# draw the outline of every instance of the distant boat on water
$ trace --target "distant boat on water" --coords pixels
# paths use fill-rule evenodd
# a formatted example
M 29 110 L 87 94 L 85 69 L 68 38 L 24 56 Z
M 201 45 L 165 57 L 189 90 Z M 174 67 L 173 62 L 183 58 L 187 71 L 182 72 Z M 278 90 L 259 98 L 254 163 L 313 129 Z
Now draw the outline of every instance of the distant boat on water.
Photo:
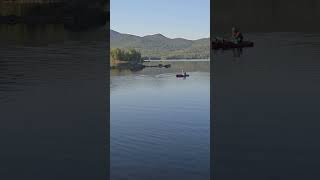
M 185 77 L 189 77 L 189 74 L 176 74 L 177 79 L 178 78 Z

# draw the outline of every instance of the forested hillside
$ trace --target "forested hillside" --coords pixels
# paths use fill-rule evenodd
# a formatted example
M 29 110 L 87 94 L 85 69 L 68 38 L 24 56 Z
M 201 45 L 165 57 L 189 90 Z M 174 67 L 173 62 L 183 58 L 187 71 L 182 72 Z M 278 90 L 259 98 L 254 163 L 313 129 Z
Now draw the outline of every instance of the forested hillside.
M 209 58 L 210 54 L 210 47 L 209 49 L 210 42 L 209 38 L 207 38 L 196 40 L 189 40 L 181 38 L 170 39 L 160 34 L 150 35 L 142 37 L 128 34 L 122 34 L 118 32 L 111 30 L 110 32 L 111 48 L 124 48 L 126 49 L 133 48 L 141 52 L 142 56 L 146 58 L 147 57 L 158 59 L 160 58 L 165 59 L 204 59 Z

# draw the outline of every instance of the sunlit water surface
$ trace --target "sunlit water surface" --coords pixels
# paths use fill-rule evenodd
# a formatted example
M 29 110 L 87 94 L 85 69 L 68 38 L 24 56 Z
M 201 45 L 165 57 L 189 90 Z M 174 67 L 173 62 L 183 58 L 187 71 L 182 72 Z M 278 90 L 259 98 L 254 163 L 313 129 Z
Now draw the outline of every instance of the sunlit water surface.
M 183 62 L 179 61 L 171 62 L 168 61 L 163 64 L 171 64 L 172 68 L 147 68 L 141 71 L 136 72 L 112 70 L 111 75 L 111 169 L 111 180 L 118 180 L 124 179 L 137 180 L 148 179 L 159 180 L 165 179 L 172 180 L 182 179 L 189 180 L 209 180 L 210 168 L 210 72 L 210 61 L 191 61 Z M 191 76 L 186 78 L 176 78 L 175 74 L 180 72 L 182 67 Z

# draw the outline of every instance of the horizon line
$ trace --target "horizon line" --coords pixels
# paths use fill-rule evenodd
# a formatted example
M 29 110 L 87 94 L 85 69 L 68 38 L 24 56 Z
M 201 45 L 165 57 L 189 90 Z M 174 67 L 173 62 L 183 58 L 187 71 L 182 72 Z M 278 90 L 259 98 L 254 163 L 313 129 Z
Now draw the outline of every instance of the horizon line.
M 194 41 L 195 40 L 205 39 L 210 38 L 210 36 L 208 37 L 204 37 L 195 39 L 191 39 L 187 38 L 179 37 L 172 38 L 165 35 L 161 33 L 150 34 L 144 35 L 139 35 L 126 33 L 120 32 L 116 30 L 110 28 L 110 30 L 117 32 L 121 34 L 131 35 L 141 37 L 143 37 L 155 35 L 161 35 L 169 39 L 182 39 Z

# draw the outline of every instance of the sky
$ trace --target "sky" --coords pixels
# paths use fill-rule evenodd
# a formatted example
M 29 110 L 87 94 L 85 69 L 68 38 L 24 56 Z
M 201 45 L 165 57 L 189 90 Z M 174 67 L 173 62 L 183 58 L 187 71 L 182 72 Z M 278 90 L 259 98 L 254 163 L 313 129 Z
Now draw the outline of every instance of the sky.
M 210 35 L 210 0 L 110 0 L 110 6 L 111 20 L 110 25 L 111 29 L 123 33 L 141 36 L 156 34 L 160 33 L 169 38 L 183 38 L 193 40 L 203 38 L 208 38 Z

